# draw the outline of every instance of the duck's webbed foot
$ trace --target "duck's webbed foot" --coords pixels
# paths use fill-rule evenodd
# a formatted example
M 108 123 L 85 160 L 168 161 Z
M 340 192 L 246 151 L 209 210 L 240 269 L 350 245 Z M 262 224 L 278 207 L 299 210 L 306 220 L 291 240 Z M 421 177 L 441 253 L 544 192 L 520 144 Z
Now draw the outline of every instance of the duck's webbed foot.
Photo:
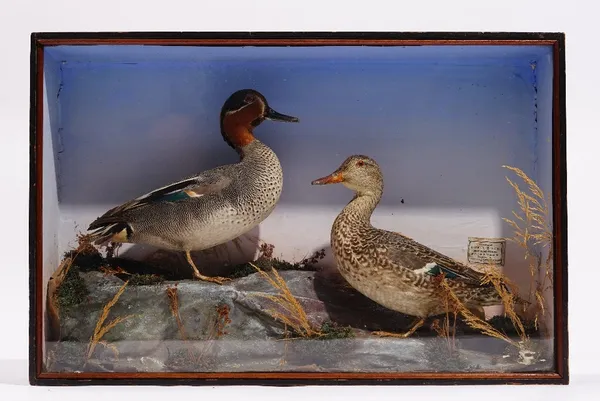
M 226 282 L 231 280 L 230 278 L 220 277 L 212 277 L 206 276 L 201 274 L 191 258 L 191 255 L 189 251 L 185 252 L 187 262 L 188 262 L 193 269 L 193 273 L 195 278 L 203 281 L 218 283 L 217 284 L 221 285 Z
M 419 328 L 424 324 L 425 320 L 424 318 L 418 318 L 413 325 L 407 332 L 403 333 L 395 333 L 391 332 L 379 331 L 372 332 L 372 335 L 374 335 L 382 337 L 386 337 L 405 338 L 409 337 Z
M 212 277 L 206 276 L 199 274 L 194 273 L 194 277 L 200 280 L 204 281 L 213 282 L 221 285 L 227 282 L 232 280 L 229 278 L 217 276 L 218 277 Z

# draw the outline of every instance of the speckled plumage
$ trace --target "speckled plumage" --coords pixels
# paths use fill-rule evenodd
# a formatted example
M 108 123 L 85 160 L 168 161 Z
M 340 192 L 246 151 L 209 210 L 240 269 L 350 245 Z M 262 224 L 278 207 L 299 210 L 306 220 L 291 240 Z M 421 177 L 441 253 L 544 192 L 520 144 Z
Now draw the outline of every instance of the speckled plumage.
M 275 207 L 281 195 L 283 183 L 283 172 L 278 158 L 272 150 L 253 136 L 253 129 L 266 119 L 291 122 L 298 122 L 297 118 L 279 114 L 269 107 L 265 97 L 253 90 L 241 90 L 231 95 L 222 108 L 221 117 L 221 132 L 226 142 L 239 153 L 241 160 L 237 163 L 220 166 L 157 189 L 110 210 L 90 224 L 89 230 L 95 230 L 92 234 L 95 243 L 110 241 L 145 244 L 164 249 L 185 252 L 188 261 L 193 268 L 196 277 L 208 281 L 223 282 L 222 278 L 209 278 L 201 275 L 191 259 L 190 252 L 207 249 L 230 241 L 246 233 L 268 217 Z
M 144 203 L 144 196 L 107 213 L 95 221 L 92 227 L 121 222 L 127 223 L 130 230 L 127 241 L 133 243 L 142 243 L 165 249 L 181 251 L 194 251 L 203 250 L 229 241 L 245 233 L 268 217 L 278 202 L 283 187 L 283 174 L 279 160 L 270 148 L 256 139 L 242 149 L 244 157 L 239 163 L 221 166 L 201 173 L 180 181 L 186 183 L 185 189 L 201 195 L 172 200 L 167 195 L 161 200 Z
M 462 302 L 469 308 L 477 308 L 501 303 L 500 298 L 493 286 L 480 284 L 483 274 L 401 234 L 376 228 L 371 225 L 370 219 L 381 198 L 383 191 L 383 178 L 380 168 L 373 159 L 360 155 L 350 156 L 332 175 L 313 181 L 313 184 L 319 185 L 339 182 L 355 191 L 355 196 L 335 219 L 331 231 L 331 245 L 338 268 L 343 277 L 357 290 L 374 301 L 390 309 L 421 318 L 440 314 L 446 312 L 440 298 L 439 282 L 432 272 L 437 270 L 446 273 L 447 282 Z

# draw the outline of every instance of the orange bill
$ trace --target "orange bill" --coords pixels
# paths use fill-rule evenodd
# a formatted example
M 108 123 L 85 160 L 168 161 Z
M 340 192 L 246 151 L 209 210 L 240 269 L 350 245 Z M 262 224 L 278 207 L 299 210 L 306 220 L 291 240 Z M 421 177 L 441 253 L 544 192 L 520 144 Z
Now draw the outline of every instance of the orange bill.
M 322 185 L 339 183 L 343 181 L 343 177 L 341 172 L 335 172 L 329 175 L 318 179 L 311 182 L 312 185 Z

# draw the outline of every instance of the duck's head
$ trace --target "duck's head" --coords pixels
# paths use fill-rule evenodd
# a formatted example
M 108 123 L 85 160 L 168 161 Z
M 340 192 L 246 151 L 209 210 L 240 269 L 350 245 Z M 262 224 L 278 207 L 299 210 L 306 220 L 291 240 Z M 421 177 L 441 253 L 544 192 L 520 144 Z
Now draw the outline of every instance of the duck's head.
M 298 118 L 282 114 L 276 111 L 270 107 L 265 97 L 257 91 L 252 89 L 243 89 L 234 93 L 227 99 L 222 108 L 220 118 L 221 132 L 226 142 L 235 149 L 241 148 L 253 141 L 254 137 L 252 133 L 254 128 L 261 124 L 265 120 L 269 120 L 287 122 L 299 122 Z
M 312 181 L 311 185 L 323 185 L 341 183 L 345 186 L 354 191 L 359 195 L 380 194 L 383 190 L 383 176 L 380 168 L 376 161 L 368 156 L 360 155 L 352 155 L 345 160 L 338 169 L 329 175 Z

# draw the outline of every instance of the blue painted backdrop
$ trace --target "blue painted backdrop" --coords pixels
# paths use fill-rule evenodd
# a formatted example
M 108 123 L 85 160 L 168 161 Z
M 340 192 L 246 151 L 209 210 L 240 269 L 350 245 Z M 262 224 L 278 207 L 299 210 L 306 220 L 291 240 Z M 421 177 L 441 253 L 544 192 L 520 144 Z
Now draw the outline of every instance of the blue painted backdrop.
M 350 154 L 361 153 L 375 158 L 383 168 L 386 188 L 383 200 L 372 221 L 377 226 L 405 233 L 463 261 L 469 236 L 511 236 L 511 232 L 503 221 L 516 206 L 513 193 L 505 180 L 504 164 L 520 167 L 550 190 L 551 68 L 550 47 L 462 46 L 293 48 L 219 48 L 130 46 L 53 47 L 47 50 L 46 88 L 50 131 L 45 133 L 54 153 L 57 184 L 48 178 L 46 190 L 57 192 L 60 216 L 45 215 L 45 219 L 58 219 L 60 250 L 72 244 L 76 229 L 84 229 L 90 221 L 110 207 L 189 174 L 236 160 L 236 155 L 220 138 L 218 117 L 222 103 L 235 90 L 252 87 L 263 93 L 275 110 L 300 117 L 300 124 L 265 122 L 255 134 L 279 154 L 285 173 L 285 188 L 277 211 L 254 233 L 273 243 L 283 256 L 296 258 L 328 245 L 330 224 L 352 195 L 344 187 L 311 187 L 310 181 L 331 172 Z M 507 269 L 514 278 L 527 278 L 519 250 L 509 246 Z

